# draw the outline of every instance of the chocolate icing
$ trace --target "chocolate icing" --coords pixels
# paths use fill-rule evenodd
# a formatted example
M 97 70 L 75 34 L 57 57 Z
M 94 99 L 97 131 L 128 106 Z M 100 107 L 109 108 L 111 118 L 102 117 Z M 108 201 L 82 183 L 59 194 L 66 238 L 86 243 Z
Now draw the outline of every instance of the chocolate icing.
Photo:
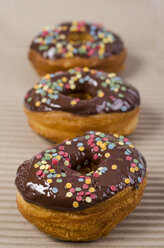
M 115 134 L 113 135 L 90 131 L 83 136 L 68 140 L 58 145 L 48 148 L 31 159 L 26 161 L 18 168 L 15 182 L 18 190 L 26 201 L 46 208 L 60 210 L 76 211 L 84 209 L 110 198 L 119 192 L 123 190 L 128 186 L 133 186 L 137 188 L 144 178 L 146 173 L 146 163 L 144 158 L 141 153 L 137 151 L 127 138 Z M 82 174 L 79 169 L 89 165 L 91 162 L 96 166 L 96 170 Z
M 136 108 L 140 103 L 140 97 L 138 91 L 132 86 L 123 82 L 122 79 L 113 73 L 109 74 L 105 72 L 93 70 L 89 70 L 88 68 L 75 68 L 65 72 L 58 72 L 54 74 L 48 74 L 38 82 L 34 86 L 31 90 L 29 90 L 25 97 L 24 103 L 27 108 L 32 111 L 38 112 L 59 111 L 57 110 L 69 112 L 78 115 L 89 115 L 102 113 L 119 112 L 125 112 L 130 111 Z M 83 92 L 89 93 L 93 98 L 89 100 L 81 100 L 78 98 L 74 98 L 68 95 L 74 93 L 78 93 Z
M 40 54 L 46 59 L 50 59 L 53 60 L 63 58 L 72 58 L 77 56 L 87 58 L 93 57 L 97 57 L 101 59 L 109 57 L 113 55 L 118 54 L 124 49 L 123 43 L 119 36 L 104 28 L 102 25 L 83 22 L 67 22 L 51 27 L 45 27 L 41 33 L 34 39 L 31 45 L 31 49 L 35 50 Z M 69 41 L 68 36 L 71 33 L 76 33 L 78 34 L 85 33 L 89 34 L 92 38 L 91 40 L 72 43 Z

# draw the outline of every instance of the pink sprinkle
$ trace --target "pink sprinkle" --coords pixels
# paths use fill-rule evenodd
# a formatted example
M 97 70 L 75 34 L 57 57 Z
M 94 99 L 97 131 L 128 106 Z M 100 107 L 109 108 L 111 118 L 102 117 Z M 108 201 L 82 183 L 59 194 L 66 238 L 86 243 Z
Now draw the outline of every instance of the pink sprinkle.
M 128 138 L 124 138 L 124 142 L 128 142 L 129 141 Z
M 48 149 L 52 149 L 53 147 L 54 146 L 49 146 Z
M 96 145 L 93 149 L 93 151 L 97 152 L 98 151 L 99 151 L 98 145 L 97 147 Z
M 98 159 L 98 155 L 95 153 L 93 157 L 94 160 L 97 160 Z
M 70 164 L 66 167 L 71 168 L 73 166 Z
M 65 88 L 68 89 L 70 89 L 70 85 L 69 84 L 65 84 Z
M 59 155 L 64 155 L 64 151 L 59 151 Z
M 76 196 L 76 200 L 79 201 L 83 200 L 82 199 L 82 197 L 80 196 Z
M 43 37 L 45 37 L 49 34 L 48 33 L 47 31 L 43 31 L 42 34 Z
M 112 186 L 110 187 L 111 191 L 116 191 L 116 187 L 114 185 L 110 185 Z
M 132 157 L 130 156 L 126 156 L 126 160 L 132 160 Z
M 64 146 L 59 146 L 59 150 L 64 150 Z
M 110 96 L 110 99 L 113 100 L 115 98 L 112 96 Z
M 27 95 L 26 93 L 25 98 L 28 98 L 28 94 Z
M 92 178 L 89 177 L 85 177 L 85 180 L 90 179 Z
M 66 151 L 64 154 L 64 157 L 68 157 L 68 153 Z
M 91 199 L 95 199 L 96 197 L 96 195 L 94 194 L 92 194 L 90 195 Z
M 107 141 L 109 139 L 107 138 L 103 138 L 104 141 Z
M 87 184 L 83 184 L 83 189 L 88 189 L 88 185 Z
M 89 139 L 87 143 L 89 145 L 91 145 L 93 143 L 93 139 Z
M 90 49 L 88 52 L 88 55 L 91 56 L 93 55 L 94 51 L 94 49 Z
M 75 193 L 75 188 L 71 188 L 69 191 L 72 193 Z
M 91 195 L 91 192 L 86 192 L 85 195 Z
M 95 144 L 93 143 L 89 146 L 91 147 L 95 147 Z
M 78 192 L 79 197 L 80 196 L 83 196 L 84 195 L 84 191 L 82 191 Z
M 69 160 L 68 156 L 67 158 L 64 159 L 68 161 L 69 161 Z
M 37 154 L 36 157 L 38 159 L 39 159 L 43 156 L 41 154 Z
M 81 100 L 78 98 L 74 99 L 78 102 Z
M 52 159 L 52 164 L 54 165 L 58 164 L 58 160 L 56 159 Z
M 93 175 L 95 176 L 93 177 L 99 177 L 99 175 L 96 171 Z
M 43 170 L 38 170 L 36 173 L 37 176 L 41 176 L 43 172 L 41 171 Z
M 133 167 L 136 167 L 136 164 L 135 163 L 131 163 L 132 168 Z
M 45 173 L 41 173 L 43 174 L 39 176 L 43 178 L 45 177 Z
M 92 134 L 90 136 L 91 140 L 92 139 L 96 136 Z

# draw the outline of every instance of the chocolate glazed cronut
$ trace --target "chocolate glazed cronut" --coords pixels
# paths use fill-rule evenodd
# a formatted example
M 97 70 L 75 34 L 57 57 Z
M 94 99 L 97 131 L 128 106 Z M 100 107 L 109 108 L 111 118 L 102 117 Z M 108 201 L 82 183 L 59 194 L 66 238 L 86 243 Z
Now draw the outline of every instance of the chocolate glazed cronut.
M 74 67 L 88 67 L 110 72 L 118 72 L 124 68 L 124 63 L 126 56 L 126 51 L 124 47 L 123 43 L 120 37 L 107 29 L 101 25 L 83 22 L 67 22 L 51 27 L 45 27 L 32 42 L 30 48 L 29 54 L 29 58 L 35 68 L 39 74 L 43 76 L 47 73 L 52 73 L 61 70 L 67 70 Z
M 68 140 L 58 145 L 49 148 L 38 154 L 31 159 L 24 162 L 19 168 L 17 174 L 16 183 L 18 190 L 26 201 L 51 209 L 72 211 L 77 210 L 82 210 L 112 197 L 119 192 L 123 190 L 128 186 L 140 187 L 139 185 L 144 179 L 146 172 L 146 164 L 143 157 L 126 138 L 122 136 L 105 134 L 100 132 L 96 132 L 90 131 L 83 136 Z M 85 167 L 88 167 L 92 171 L 86 172 Z

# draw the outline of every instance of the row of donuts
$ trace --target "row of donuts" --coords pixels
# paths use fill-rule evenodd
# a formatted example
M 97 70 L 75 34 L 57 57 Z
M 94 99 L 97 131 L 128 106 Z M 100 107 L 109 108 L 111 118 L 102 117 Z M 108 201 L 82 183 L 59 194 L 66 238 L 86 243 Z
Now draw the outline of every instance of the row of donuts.
M 138 205 L 142 197 L 147 180 L 146 163 L 142 155 L 124 135 L 130 135 L 136 127 L 138 121 L 140 106 L 140 95 L 136 88 L 122 80 L 116 73 L 123 69 L 126 55 L 126 50 L 120 37 L 99 24 L 88 23 L 83 21 L 77 21 L 63 23 L 52 27 L 45 27 L 32 42 L 29 53 L 29 58 L 37 72 L 43 77 L 26 93 L 24 100 L 24 110 L 27 116 L 29 125 L 38 134 L 53 141 L 61 143 L 48 148 L 22 163 L 18 168 L 15 182 L 18 190 L 17 199 L 18 209 L 27 220 L 35 225 L 41 230 L 59 239 L 73 241 L 86 241 L 98 239 L 107 234 Z

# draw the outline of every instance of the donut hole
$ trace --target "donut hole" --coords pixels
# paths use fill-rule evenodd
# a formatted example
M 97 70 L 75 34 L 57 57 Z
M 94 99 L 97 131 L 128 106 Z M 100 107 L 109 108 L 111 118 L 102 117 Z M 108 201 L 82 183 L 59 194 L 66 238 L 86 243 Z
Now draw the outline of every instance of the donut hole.
M 69 94 L 68 96 L 75 98 L 75 99 L 78 98 L 81 100 L 90 100 L 94 97 L 92 96 L 87 92 L 83 91 L 79 92 L 74 92 Z
M 88 173 L 94 172 L 98 169 L 99 165 L 99 163 L 95 163 L 88 158 L 86 158 L 84 159 L 80 160 L 73 164 L 71 168 L 72 170 L 80 172 L 80 174 L 84 175 Z
M 82 43 L 88 42 L 89 41 L 93 41 L 93 37 L 89 34 L 84 32 L 85 33 L 79 32 L 70 32 L 67 37 L 68 41 L 73 44 Z
M 79 165 L 78 164 L 77 171 L 79 172 L 83 175 L 87 174 L 88 173 L 93 172 L 97 170 L 98 166 L 92 162 L 90 162 L 86 165 L 81 165 L 83 166 Z

